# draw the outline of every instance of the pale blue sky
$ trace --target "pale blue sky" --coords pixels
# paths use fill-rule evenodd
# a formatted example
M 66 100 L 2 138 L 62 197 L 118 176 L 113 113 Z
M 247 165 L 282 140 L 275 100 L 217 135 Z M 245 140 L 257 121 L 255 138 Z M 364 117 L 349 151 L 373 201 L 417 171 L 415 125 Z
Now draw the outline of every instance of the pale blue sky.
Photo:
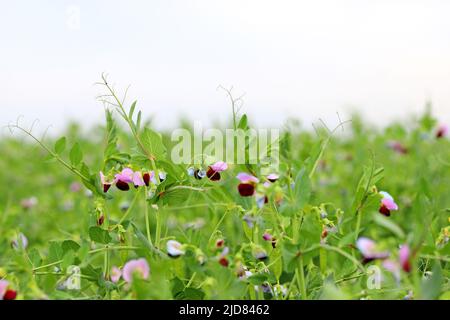
M 216 90 L 218 85 L 234 85 L 236 94 L 246 93 L 244 110 L 260 125 L 280 125 L 289 116 L 299 117 L 308 125 L 320 117 L 334 125 L 336 110 L 345 116 L 350 106 L 361 111 L 371 120 L 379 123 L 381 118 L 398 119 L 422 110 L 425 100 L 429 98 L 434 102 L 436 114 L 445 122 L 450 121 L 450 1 L 441 0 L 415 1 L 409 0 L 371 1 L 266 1 L 262 0 L 132 1 L 48 1 L 0 0 L 0 78 L 2 126 L 22 114 L 29 123 L 38 117 L 43 127 L 51 125 L 57 130 L 63 127 L 66 119 L 78 119 L 88 124 L 103 121 L 103 107 L 94 98 L 102 89 L 93 85 L 104 71 L 109 72 L 111 81 L 120 89 L 131 83 L 130 98 L 136 98 L 146 115 L 153 115 L 160 127 L 174 125 L 179 115 L 184 114 L 195 120 L 223 119 L 229 115 L 228 102 L 223 93 Z

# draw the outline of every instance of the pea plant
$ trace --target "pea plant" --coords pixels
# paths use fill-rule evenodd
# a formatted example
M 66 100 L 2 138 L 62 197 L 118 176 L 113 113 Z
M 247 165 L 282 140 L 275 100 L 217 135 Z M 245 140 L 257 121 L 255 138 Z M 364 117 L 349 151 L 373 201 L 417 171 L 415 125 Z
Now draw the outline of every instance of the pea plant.
M 234 147 L 233 157 L 221 157 L 204 152 L 186 157 L 191 161 L 181 163 L 173 159 L 174 142 L 169 132 L 157 132 L 140 111 L 137 102 L 128 103 L 126 91 L 122 98 L 104 75 L 99 85 L 103 93 L 97 98 L 105 107 L 105 125 L 85 134 L 74 123 L 60 139 L 46 138 L 40 139 L 18 123 L 8 126 L 13 133 L 22 132 L 26 138 L 18 139 L 16 135 L 0 142 L 4 155 L 0 165 L 3 175 L 0 200 L 0 299 L 155 299 L 200 300 L 204 299 L 297 300 L 322 299 L 450 299 L 449 273 L 450 201 L 448 197 L 450 173 L 448 130 L 445 125 L 439 125 L 428 110 L 420 119 L 409 124 L 394 123 L 382 129 L 371 127 L 357 116 L 331 130 L 324 123 L 314 131 L 306 130 L 296 121 L 289 119 L 276 140 L 268 144 L 268 154 L 277 157 L 277 167 L 270 161 L 237 161 L 239 150 Z M 244 133 L 243 155 L 250 154 L 255 142 L 250 133 L 254 130 L 248 117 L 241 113 L 241 98 L 235 99 L 231 90 L 225 90 L 232 107 L 231 131 Z M 186 130 L 196 139 L 193 128 L 186 124 Z

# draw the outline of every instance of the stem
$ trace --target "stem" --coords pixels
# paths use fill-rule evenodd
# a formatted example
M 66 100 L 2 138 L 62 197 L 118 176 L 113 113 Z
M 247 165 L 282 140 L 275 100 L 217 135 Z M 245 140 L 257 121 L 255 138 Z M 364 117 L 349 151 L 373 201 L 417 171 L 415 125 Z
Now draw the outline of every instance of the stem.
M 161 217 L 159 211 L 160 210 L 155 210 L 156 216 L 156 227 L 155 244 L 156 248 L 160 248 L 161 229 Z
M 152 242 L 150 228 L 149 215 L 148 204 L 146 200 L 148 190 L 146 186 L 145 188 L 144 201 L 145 213 L 144 211 L 145 216 L 146 230 L 147 234 L 147 238 L 151 246 L 152 244 L 153 246 Z
M 298 261 L 298 265 L 296 271 L 299 290 L 301 294 L 302 300 L 307 300 L 307 294 L 305 278 L 304 271 L 303 261 L 303 257 L 299 257 Z

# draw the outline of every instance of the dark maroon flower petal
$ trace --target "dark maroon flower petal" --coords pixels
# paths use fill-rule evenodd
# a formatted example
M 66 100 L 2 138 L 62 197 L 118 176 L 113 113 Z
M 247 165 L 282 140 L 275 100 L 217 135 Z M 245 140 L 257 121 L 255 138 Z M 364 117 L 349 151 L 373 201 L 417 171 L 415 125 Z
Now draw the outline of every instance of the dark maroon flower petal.
M 111 184 L 103 184 L 103 189 L 104 193 L 107 193 L 111 186 Z
M 17 292 L 13 290 L 7 290 L 4 295 L 3 298 L 5 300 L 15 300 L 17 296 Z
M 116 186 L 119 190 L 124 191 L 128 191 L 130 189 L 129 184 L 123 181 L 119 180 L 118 182 L 117 180 Z
M 229 262 L 227 258 L 223 257 L 219 260 L 219 262 L 222 266 L 227 267 L 229 266 Z
M 217 239 L 216 246 L 218 248 L 222 248 L 224 244 L 224 240 L 223 239 L 219 239 L 218 241 Z
M 253 196 L 255 192 L 255 186 L 252 184 L 246 183 L 242 183 L 238 185 L 238 190 L 240 195 L 244 197 L 246 197 Z
M 97 223 L 98 227 L 99 226 L 103 225 L 105 218 L 105 217 L 106 216 L 102 215 L 98 218 Z
M 390 211 L 385 205 L 381 205 L 380 209 L 379 210 L 380 213 L 388 217 L 390 216 Z
M 144 173 L 143 175 L 143 179 L 146 186 L 148 187 L 150 184 L 151 177 L 149 173 Z
M 218 181 L 222 178 L 221 177 L 220 173 L 215 171 L 210 167 L 209 166 L 207 173 L 207 177 L 212 181 Z

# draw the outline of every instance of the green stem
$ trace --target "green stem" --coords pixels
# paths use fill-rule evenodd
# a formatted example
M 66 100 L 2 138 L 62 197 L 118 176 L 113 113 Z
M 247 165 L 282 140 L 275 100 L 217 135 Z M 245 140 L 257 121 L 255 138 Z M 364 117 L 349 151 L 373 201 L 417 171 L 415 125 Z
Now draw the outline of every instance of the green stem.
M 156 227 L 155 244 L 156 248 L 160 248 L 161 229 L 161 216 L 159 210 L 155 210 L 156 218 Z
M 301 294 L 302 300 L 307 300 L 307 294 L 305 278 L 304 271 L 303 261 L 303 257 L 299 257 L 298 260 L 297 273 L 297 278 L 299 290 Z
M 146 228 L 147 238 L 151 246 L 152 245 L 153 245 L 152 243 L 150 227 L 149 215 L 148 204 L 146 200 L 148 189 L 149 188 L 145 187 L 144 203 L 145 211 L 144 209 Z

